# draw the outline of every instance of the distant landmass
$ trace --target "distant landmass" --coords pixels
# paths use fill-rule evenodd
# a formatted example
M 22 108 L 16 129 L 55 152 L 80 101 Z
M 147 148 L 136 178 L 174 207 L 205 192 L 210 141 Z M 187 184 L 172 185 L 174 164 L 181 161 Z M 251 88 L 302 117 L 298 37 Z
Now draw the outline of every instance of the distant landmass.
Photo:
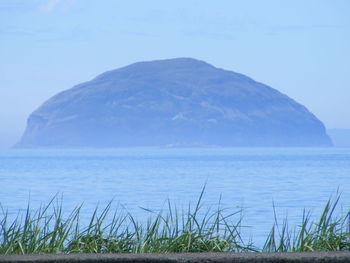
M 161 146 L 178 147 L 213 146 L 241 147 L 286 146 L 331 146 L 332 142 L 326 133 L 324 125 L 307 108 L 285 95 L 270 87 L 241 74 L 215 67 L 205 62 L 190 58 L 170 59 L 135 63 L 125 67 L 103 73 L 92 80 L 75 86 L 56 95 L 48 100 L 29 116 L 26 129 L 16 147 L 116 147 Z
M 339 147 L 350 147 L 350 129 L 328 129 L 327 132 L 331 138 L 333 142 L 334 146 Z

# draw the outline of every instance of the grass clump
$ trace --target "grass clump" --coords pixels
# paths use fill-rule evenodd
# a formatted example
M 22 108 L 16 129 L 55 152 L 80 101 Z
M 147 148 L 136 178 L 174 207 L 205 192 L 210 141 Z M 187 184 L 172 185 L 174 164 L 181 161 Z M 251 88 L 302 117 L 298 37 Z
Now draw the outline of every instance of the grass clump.
M 146 224 L 140 224 L 131 214 L 116 210 L 112 215 L 111 202 L 102 210 L 96 208 L 91 217 L 87 226 L 81 226 L 81 206 L 76 207 L 68 214 L 64 214 L 62 204 L 57 198 L 53 198 L 48 204 L 33 212 L 28 204 L 25 214 L 18 214 L 14 220 L 10 220 L 9 214 L 3 209 L 0 219 L 0 254 L 31 254 L 54 253 L 165 253 L 188 252 L 294 252 L 313 251 L 329 251 L 350 250 L 349 216 L 344 216 L 339 218 L 335 217 L 334 213 L 339 201 L 339 196 L 335 199 L 327 202 L 319 220 L 315 222 L 311 221 L 310 213 L 304 210 L 301 224 L 296 229 L 290 230 L 286 218 L 280 226 L 275 215 L 275 222 L 263 248 L 256 248 L 250 243 L 244 242 L 241 236 L 242 210 L 229 214 L 219 204 L 217 208 L 204 211 L 201 204 L 204 188 L 194 208 L 190 204 L 186 210 L 178 211 L 177 207 L 168 202 L 164 210 L 157 213 L 147 210 L 152 213 Z
M 350 225 L 350 212 L 345 216 L 337 218 L 334 214 L 340 198 L 339 194 L 334 200 L 330 199 L 328 200 L 318 221 L 311 221 L 311 217 L 310 212 L 303 211 L 302 221 L 298 227 L 292 231 L 289 230 L 288 226 L 288 222 L 285 218 L 280 228 L 275 215 L 275 222 L 262 250 L 266 252 L 295 252 L 318 251 L 337 251 L 350 250 L 350 233 L 349 229 Z M 274 209 L 274 213 L 276 216 L 275 207 Z
M 85 227 L 80 227 L 80 216 L 81 206 L 74 209 L 68 216 L 64 216 L 62 206 L 55 198 L 50 201 L 48 205 L 42 207 L 33 213 L 28 205 L 24 218 L 18 215 L 16 219 L 9 223 L 9 214 L 4 210 L 0 223 L 0 254 L 30 254 L 53 253 L 150 253 L 193 252 L 225 252 L 232 251 L 239 252 L 252 250 L 252 245 L 245 245 L 240 235 L 241 216 L 237 223 L 232 223 L 232 217 L 240 214 L 241 210 L 231 214 L 224 214 L 225 210 L 220 208 L 203 212 L 201 201 L 204 192 L 204 188 L 195 207 L 189 206 L 187 210 L 180 213 L 169 201 L 165 210 L 155 214 L 149 218 L 146 224 L 139 224 L 131 214 L 115 211 L 112 220 L 106 220 L 111 212 L 111 202 L 99 213 L 97 207 L 91 217 L 89 224 Z

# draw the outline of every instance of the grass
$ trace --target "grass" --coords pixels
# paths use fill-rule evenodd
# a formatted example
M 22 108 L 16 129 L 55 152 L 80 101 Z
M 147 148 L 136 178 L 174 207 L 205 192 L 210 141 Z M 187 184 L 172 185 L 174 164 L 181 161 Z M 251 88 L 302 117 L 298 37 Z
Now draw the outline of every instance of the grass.
M 318 251 L 335 251 L 350 250 L 350 233 L 349 229 L 350 225 L 350 212 L 345 216 L 339 217 L 337 218 L 334 213 L 339 202 L 340 194 L 334 199 L 329 199 L 326 204 L 318 221 L 315 222 L 311 221 L 310 212 L 303 211 L 302 221 L 298 227 L 291 232 L 288 228 L 288 221 L 285 219 L 280 227 L 275 216 L 275 222 L 267 239 L 263 248 L 263 251 L 270 252 L 295 252 Z
M 318 221 L 312 222 L 309 212 L 304 211 L 301 225 L 290 232 L 287 219 L 279 226 L 277 218 L 263 248 L 259 249 L 253 246 L 253 244 L 244 242 L 241 234 L 242 210 L 229 214 L 219 204 L 217 208 L 204 211 L 201 203 L 204 191 L 203 189 L 196 205 L 180 211 L 168 201 L 166 209 L 150 217 L 146 224 L 141 224 L 129 213 L 123 214 L 116 210 L 112 215 L 111 202 L 102 210 L 96 208 L 87 225 L 83 227 L 80 222 L 81 206 L 76 207 L 68 216 L 63 213 L 62 204 L 55 197 L 46 205 L 33 212 L 28 204 L 25 214 L 18 215 L 14 220 L 10 221 L 8 213 L 3 209 L 0 219 L 0 254 L 30 254 L 53 253 L 146 253 L 199 252 L 269 252 L 350 250 L 349 226 L 347 226 L 348 217 L 335 218 L 334 212 L 339 200 L 339 195 L 335 200 L 329 199 Z

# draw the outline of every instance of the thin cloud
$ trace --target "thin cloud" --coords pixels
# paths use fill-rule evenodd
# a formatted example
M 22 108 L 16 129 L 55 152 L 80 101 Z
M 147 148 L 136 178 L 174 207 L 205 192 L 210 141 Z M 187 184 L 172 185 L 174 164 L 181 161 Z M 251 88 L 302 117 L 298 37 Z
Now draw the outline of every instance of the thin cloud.
M 44 5 L 40 6 L 40 10 L 45 13 L 49 13 L 54 11 L 59 8 L 62 9 L 66 10 L 71 8 L 73 3 L 76 1 L 74 0 L 48 0 Z

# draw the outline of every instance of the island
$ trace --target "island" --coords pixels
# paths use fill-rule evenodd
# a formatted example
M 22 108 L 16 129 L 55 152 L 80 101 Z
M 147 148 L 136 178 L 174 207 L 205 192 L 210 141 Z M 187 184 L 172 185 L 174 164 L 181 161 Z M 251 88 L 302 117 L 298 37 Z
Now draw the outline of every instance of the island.
M 90 81 L 79 84 L 50 98 L 29 116 L 24 134 L 16 146 L 24 148 L 39 147 L 69 148 L 86 147 L 111 148 L 118 147 L 273 147 L 331 146 L 332 142 L 328 135 L 322 122 L 304 106 L 280 92 L 243 74 L 218 68 L 203 61 L 191 58 L 176 58 L 135 63 L 121 68 L 105 72 Z

